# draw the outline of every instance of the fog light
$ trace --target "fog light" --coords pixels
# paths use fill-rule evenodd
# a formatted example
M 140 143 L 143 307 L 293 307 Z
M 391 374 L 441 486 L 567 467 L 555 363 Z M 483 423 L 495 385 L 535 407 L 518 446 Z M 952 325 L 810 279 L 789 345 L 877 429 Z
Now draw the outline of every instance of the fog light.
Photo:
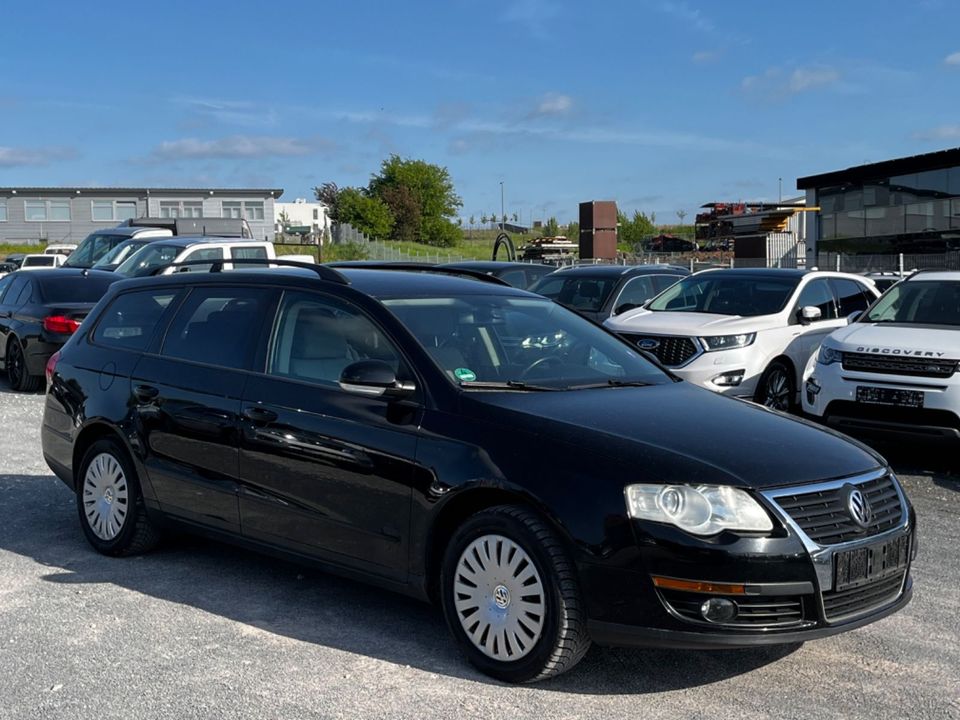
M 737 605 L 732 601 L 725 598 L 710 598 L 702 603 L 700 609 L 701 614 L 708 622 L 721 623 L 732 621 L 737 615 Z
M 717 386 L 728 387 L 733 387 L 738 386 L 743 382 L 745 371 L 743 370 L 737 370 L 721 374 L 713 378 L 711 382 Z

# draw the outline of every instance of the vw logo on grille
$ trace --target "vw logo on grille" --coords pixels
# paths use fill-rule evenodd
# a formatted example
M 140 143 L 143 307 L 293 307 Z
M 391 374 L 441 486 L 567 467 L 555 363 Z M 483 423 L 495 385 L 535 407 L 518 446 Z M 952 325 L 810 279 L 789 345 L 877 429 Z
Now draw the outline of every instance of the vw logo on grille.
M 866 497 L 862 491 L 852 486 L 847 486 L 846 501 L 846 508 L 849 515 L 854 522 L 861 528 L 866 529 L 869 525 L 872 518 L 872 509 Z
M 660 341 L 655 339 L 649 338 L 639 340 L 637 344 L 640 349 L 649 351 L 654 350 L 660 346 Z

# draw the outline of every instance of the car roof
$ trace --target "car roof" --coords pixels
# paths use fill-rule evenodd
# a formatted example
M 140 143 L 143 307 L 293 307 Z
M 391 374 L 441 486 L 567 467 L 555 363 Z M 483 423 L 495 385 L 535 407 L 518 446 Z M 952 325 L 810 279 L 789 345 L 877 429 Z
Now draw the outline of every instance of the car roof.
M 233 237 L 209 236 L 170 236 L 172 237 L 160 238 L 155 239 L 157 243 L 169 246 L 184 247 L 184 248 L 199 244 L 214 243 L 247 244 L 261 242 L 256 240 Z
M 486 271 L 502 269 L 535 267 L 540 268 L 546 268 L 552 271 L 552 267 L 542 263 L 534 263 L 507 261 L 478 260 L 476 261 L 467 261 L 444 263 L 439 266 L 443 267 L 457 269 L 462 269 Z
M 717 273 L 722 273 L 725 277 L 776 278 L 800 278 L 817 271 L 809 271 L 801 269 L 773 268 L 710 268 L 700 271 L 696 274 Z M 845 275 L 842 273 L 833 273 L 823 272 L 817 274 L 839 276 Z
M 631 274 L 659 274 L 690 275 L 689 270 L 681 267 L 663 264 L 635 265 L 596 264 L 598 265 L 581 265 L 562 268 L 556 271 L 564 276 L 581 277 L 613 277 Z
M 908 277 L 906 281 L 960 281 L 960 271 L 938 270 L 922 270 L 916 272 Z
M 118 277 L 112 272 L 82 268 L 61 267 L 57 268 L 50 267 L 36 270 L 19 270 L 12 274 L 26 276 L 38 280 L 61 278 L 73 276 L 85 276 L 92 277 L 113 278 L 115 281 Z
M 433 297 L 473 295 L 491 295 L 542 298 L 534 294 L 497 283 L 490 283 L 449 275 L 415 271 L 351 268 L 344 267 L 335 270 L 346 279 L 351 288 L 376 298 Z M 131 278 L 120 281 L 122 288 L 153 283 L 179 285 L 234 283 L 239 284 L 276 284 L 282 278 L 300 286 L 309 286 L 315 284 L 328 289 L 332 283 L 320 277 L 315 269 L 308 267 L 282 267 L 254 270 L 236 270 L 220 273 L 176 273 L 171 275 Z

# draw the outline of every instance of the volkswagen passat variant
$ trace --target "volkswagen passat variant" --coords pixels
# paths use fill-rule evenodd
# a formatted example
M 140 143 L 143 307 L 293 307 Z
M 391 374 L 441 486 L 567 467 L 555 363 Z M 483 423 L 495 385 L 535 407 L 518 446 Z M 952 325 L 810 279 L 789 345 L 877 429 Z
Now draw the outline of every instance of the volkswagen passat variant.
M 42 432 L 44 458 L 75 495 L 80 526 L 93 548 L 110 556 L 146 552 L 170 525 L 290 556 L 392 590 L 438 602 L 455 639 L 473 665 L 496 678 L 519 683 L 549 677 L 573 667 L 591 644 L 711 648 L 800 642 L 856 628 L 895 612 L 909 602 L 916 519 L 897 479 L 880 456 L 836 433 L 684 383 L 614 335 L 554 302 L 498 283 L 416 272 L 305 267 L 264 272 L 182 273 L 118 282 L 51 363 Z

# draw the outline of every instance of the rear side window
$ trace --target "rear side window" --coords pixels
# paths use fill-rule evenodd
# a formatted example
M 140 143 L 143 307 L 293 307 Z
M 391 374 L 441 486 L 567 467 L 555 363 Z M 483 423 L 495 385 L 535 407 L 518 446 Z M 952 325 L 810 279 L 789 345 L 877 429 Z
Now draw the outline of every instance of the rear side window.
M 200 248 L 189 253 L 183 258 L 182 262 L 195 262 L 208 260 L 217 261 L 224 259 L 224 252 L 222 248 L 218 247 Z M 207 264 L 189 265 L 177 269 L 182 272 L 208 272 L 212 269 L 213 263 Z
M 166 335 L 161 352 L 164 356 L 238 369 L 247 367 L 259 330 L 264 311 L 273 291 L 261 288 L 238 288 L 206 287 L 194 289 L 178 310 Z
M 852 280 L 839 278 L 831 279 L 836 294 L 839 305 L 839 313 L 840 317 L 846 317 L 857 311 L 865 311 L 868 306 L 867 294 L 864 288 L 858 283 Z
M 656 294 L 651 276 L 638 276 L 630 279 L 624 286 L 615 302 L 614 307 L 614 312 L 622 312 L 621 308 L 628 309 L 641 305 Z
M 507 270 L 499 276 L 500 279 L 514 287 L 522 289 L 526 287 L 526 275 L 522 269 Z
M 21 292 L 28 283 L 28 279 L 23 275 L 18 276 L 13 276 L 12 282 L 3 295 L 3 304 L 15 306 L 17 305 L 17 300 Z
M 260 246 L 255 246 L 253 247 L 233 247 L 230 252 L 233 259 L 267 259 L 267 252 L 265 248 Z
M 836 308 L 833 293 L 826 279 L 816 279 L 807 284 L 801 292 L 798 302 L 798 309 L 809 306 L 818 307 L 821 312 L 821 320 L 833 319 L 837 318 Z
M 162 316 L 177 295 L 176 290 L 164 289 L 125 293 L 116 298 L 101 316 L 93 335 L 93 341 L 98 344 L 113 347 L 139 351 L 145 350 Z

